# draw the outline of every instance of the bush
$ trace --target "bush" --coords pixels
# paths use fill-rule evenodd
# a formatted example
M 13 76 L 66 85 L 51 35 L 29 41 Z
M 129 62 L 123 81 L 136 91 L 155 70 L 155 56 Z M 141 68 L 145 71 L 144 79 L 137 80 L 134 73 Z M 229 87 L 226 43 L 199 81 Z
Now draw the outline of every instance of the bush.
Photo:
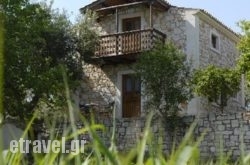
M 178 105 L 183 102 L 184 102 L 190 98 L 191 94 L 189 86 L 190 74 L 190 68 L 186 60 L 186 56 L 171 43 L 165 44 L 158 44 L 153 50 L 146 52 L 140 56 L 138 63 L 136 65 L 136 70 L 137 74 L 141 77 L 142 84 L 144 85 L 145 89 L 143 92 L 144 95 L 149 96 L 147 101 L 151 105 L 155 106 L 155 109 L 159 109 L 161 113 L 165 116 L 175 116 L 179 110 Z

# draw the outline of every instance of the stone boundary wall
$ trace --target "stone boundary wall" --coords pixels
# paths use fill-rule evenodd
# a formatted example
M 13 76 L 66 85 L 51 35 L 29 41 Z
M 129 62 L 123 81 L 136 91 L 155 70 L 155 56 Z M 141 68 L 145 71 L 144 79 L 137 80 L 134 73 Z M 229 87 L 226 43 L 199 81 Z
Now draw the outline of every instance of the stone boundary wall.
M 140 118 L 131 118 L 133 119 L 126 118 L 116 119 L 115 132 L 115 142 L 118 150 L 122 151 L 126 151 L 136 146 L 137 143 L 142 139 L 147 119 L 144 117 Z M 151 127 L 150 125 L 152 140 L 150 141 L 154 144 L 157 144 L 162 146 L 163 150 L 168 153 L 171 149 L 173 145 L 173 141 L 174 142 L 178 144 L 182 139 L 183 138 L 188 127 L 187 128 L 185 123 L 185 127 L 182 127 L 177 130 L 173 133 L 171 129 L 168 124 L 163 125 L 161 120 L 158 118 L 154 118 L 151 122 Z M 113 120 L 109 118 L 100 118 L 98 123 L 104 124 L 106 128 L 106 131 L 100 134 L 106 145 L 109 145 L 112 134 L 113 126 Z
M 194 140 L 198 139 L 205 131 L 206 133 L 200 145 L 200 155 L 207 158 L 214 157 L 220 154 L 220 146 L 224 146 L 222 152 L 225 154 L 232 154 L 232 159 L 237 159 L 241 154 L 241 145 L 246 153 L 250 153 L 250 112 L 219 113 L 211 112 L 212 113 L 205 114 L 197 118 L 197 125 L 194 132 Z M 145 126 L 146 118 L 136 118 L 134 119 L 116 119 L 116 127 L 115 131 L 117 148 L 122 151 L 126 150 L 136 145 L 137 141 L 139 141 L 142 135 Z M 152 121 L 151 128 L 152 133 L 154 142 L 159 143 L 159 138 L 162 137 L 162 145 L 164 152 L 169 153 L 171 150 L 174 141 L 178 145 L 181 140 L 184 136 L 192 122 L 196 119 L 190 116 L 191 117 L 186 117 L 182 118 L 182 122 L 179 127 L 174 134 L 169 128 L 169 127 L 166 121 L 165 124 L 161 124 L 161 120 L 156 118 Z M 112 119 L 106 118 L 102 118 L 98 121 L 104 124 L 107 129 L 106 133 L 101 134 L 105 143 L 108 145 L 112 132 L 113 125 L 112 123 Z
M 211 112 L 195 118 L 194 116 L 189 116 L 183 117 L 179 126 L 176 131 L 171 130 L 167 122 L 168 121 L 162 122 L 157 116 L 153 119 L 151 123 L 152 139 L 152 143 L 161 145 L 164 152 L 167 154 L 170 152 L 174 142 L 177 146 L 181 141 L 193 121 L 197 120 L 197 125 L 194 131 L 193 141 L 196 141 L 206 131 L 204 138 L 201 142 L 200 147 L 200 153 L 201 157 L 206 158 L 211 158 L 217 156 L 220 152 L 220 147 L 222 143 L 224 154 L 232 154 L 231 159 L 237 159 L 241 154 L 241 146 L 245 146 L 243 149 L 245 153 L 250 153 L 250 112 L 243 112 L 225 113 L 223 114 L 219 113 Z M 115 141 L 118 150 L 125 152 L 129 150 L 130 148 L 135 147 L 137 143 L 142 137 L 146 122 L 146 118 L 122 118 L 120 119 L 116 119 L 115 137 Z M 113 122 L 112 115 L 103 115 L 99 114 L 96 119 L 96 124 L 103 124 L 107 130 L 97 132 L 105 144 L 109 147 L 111 139 L 113 126 Z M 79 137 L 82 139 L 92 140 L 88 135 L 83 135 Z M 83 123 L 77 123 L 77 126 L 79 129 L 83 127 Z M 63 131 L 57 128 L 58 130 Z
M 221 146 L 223 146 L 223 153 L 228 154 L 232 153 L 232 158 L 238 158 L 241 154 L 241 146 L 244 146 L 243 150 L 247 153 L 250 152 L 250 112 L 240 112 L 238 113 L 237 112 L 233 113 L 219 114 L 214 113 L 210 113 L 206 115 L 200 117 L 198 123 L 197 127 L 195 131 L 195 136 L 197 137 L 203 133 L 201 132 L 207 131 L 203 141 L 201 142 L 200 149 L 201 156 L 206 157 L 210 157 L 218 155 L 220 152 Z

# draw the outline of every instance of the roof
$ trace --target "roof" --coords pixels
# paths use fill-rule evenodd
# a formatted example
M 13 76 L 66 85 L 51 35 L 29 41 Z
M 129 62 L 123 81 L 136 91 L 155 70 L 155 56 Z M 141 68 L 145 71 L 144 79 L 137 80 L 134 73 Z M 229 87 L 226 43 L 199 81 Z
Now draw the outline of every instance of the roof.
M 214 20 L 219 24 L 231 32 L 235 35 L 239 37 L 240 37 L 240 34 L 237 33 L 230 28 L 226 25 L 223 23 L 218 19 L 211 14 L 205 10 L 203 9 L 199 9 L 199 11 L 207 15 Z
M 107 7 L 114 6 L 122 5 L 132 3 L 130 4 L 138 2 L 139 4 L 139 2 L 144 3 L 142 2 L 147 3 L 153 2 L 152 3 L 156 2 L 157 5 L 167 9 L 171 6 L 169 3 L 164 0 L 97 0 L 93 2 L 88 5 L 85 6 L 81 8 L 80 9 L 80 10 L 83 14 L 87 9 L 94 10 L 94 11 L 99 9 Z
M 209 21 L 211 22 L 212 21 L 218 25 L 216 26 L 220 29 L 223 28 L 224 30 L 222 32 L 226 33 L 232 37 L 230 38 L 232 38 L 236 41 L 238 41 L 240 39 L 241 35 L 238 33 L 237 33 L 218 19 L 208 12 L 206 10 L 197 8 L 189 8 L 183 7 L 171 6 L 173 7 L 182 9 L 187 10 L 193 10 L 197 12 L 196 14 L 201 18 L 202 18 L 206 21 L 209 22 Z

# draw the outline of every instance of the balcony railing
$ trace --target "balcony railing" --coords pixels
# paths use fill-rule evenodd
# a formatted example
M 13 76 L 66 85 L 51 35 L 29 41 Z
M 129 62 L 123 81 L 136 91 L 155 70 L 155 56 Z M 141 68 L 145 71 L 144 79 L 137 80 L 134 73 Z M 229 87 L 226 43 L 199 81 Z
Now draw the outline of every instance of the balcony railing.
M 115 56 L 119 55 L 123 55 L 139 53 L 145 51 L 152 49 L 155 44 L 159 41 L 164 42 L 166 37 L 167 36 L 163 33 L 155 29 L 146 29 L 144 30 L 139 30 L 124 32 L 113 34 L 101 36 L 100 37 L 99 45 L 96 50 L 95 55 L 97 57 Z

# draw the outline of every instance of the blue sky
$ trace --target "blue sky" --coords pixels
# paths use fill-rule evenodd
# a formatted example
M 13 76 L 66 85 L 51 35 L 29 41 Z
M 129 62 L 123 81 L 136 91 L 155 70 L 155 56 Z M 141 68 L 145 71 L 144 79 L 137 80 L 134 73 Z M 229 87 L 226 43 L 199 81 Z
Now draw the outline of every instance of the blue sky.
M 225 24 L 232 29 L 237 32 L 241 32 L 240 31 L 236 24 L 239 20 L 247 19 L 245 20 L 250 20 L 250 11 L 249 9 L 250 5 L 250 1 L 248 0 L 240 0 L 236 1 L 226 0 L 168 0 L 169 3 L 176 6 L 185 7 L 199 8 L 204 9 L 217 18 Z M 71 16 L 72 20 L 74 20 L 75 16 L 79 14 L 79 8 L 84 6 L 94 1 L 92 0 L 54 0 L 54 8 L 65 9 L 68 11 Z

